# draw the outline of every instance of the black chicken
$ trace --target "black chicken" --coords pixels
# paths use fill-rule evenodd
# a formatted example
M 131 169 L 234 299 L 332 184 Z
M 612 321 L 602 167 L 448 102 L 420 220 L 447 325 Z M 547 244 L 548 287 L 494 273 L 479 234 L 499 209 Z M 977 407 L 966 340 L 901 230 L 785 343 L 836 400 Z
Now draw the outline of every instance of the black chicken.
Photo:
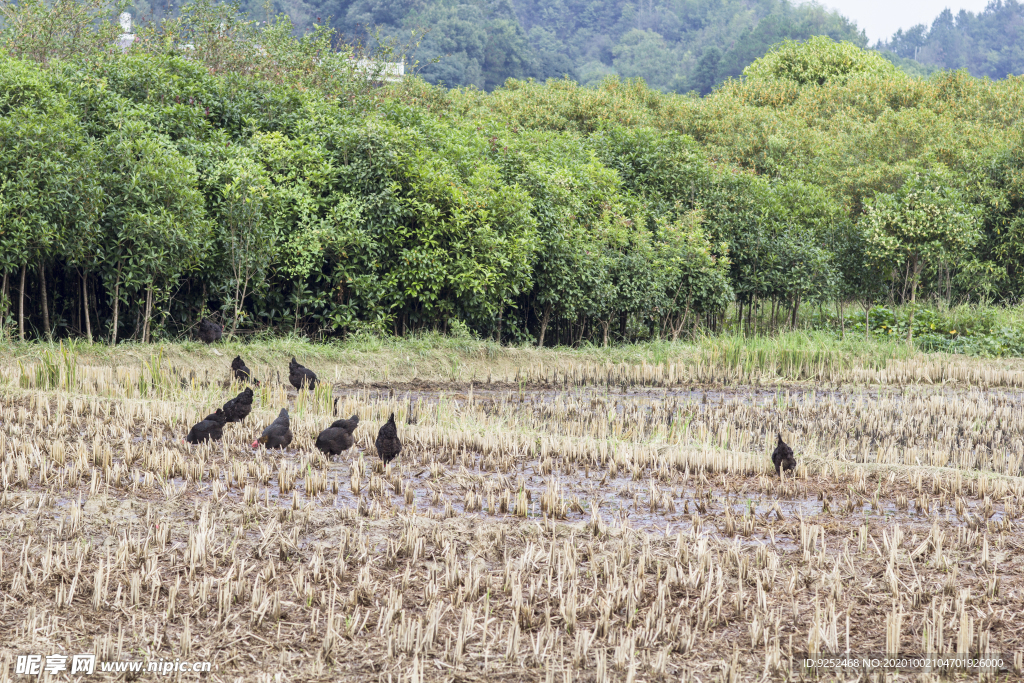
M 289 366 L 289 382 L 297 389 L 301 389 L 304 384 L 308 386 L 310 390 L 314 390 L 318 382 L 316 374 L 312 371 L 299 364 L 293 356 Z
M 290 429 L 289 415 L 287 409 L 283 408 L 277 418 L 269 425 L 264 430 L 262 434 L 252 445 L 254 449 L 258 448 L 259 444 L 264 444 L 268 449 L 273 448 L 283 448 L 289 445 L 292 441 L 293 435 Z
M 208 440 L 212 440 L 219 441 L 222 437 L 222 430 L 227 421 L 225 414 L 223 409 L 217 409 L 216 412 L 207 416 L 201 421 L 193 426 L 186 437 L 186 442 L 194 444 L 198 444 Z
M 221 339 L 223 329 L 221 325 L 208 319 L 204 319 L 200 324 L 198 334 L 200 340 L 207 344 L 210 344 Z
M 398 437 L 394 413 L 392 413 L 387 423 L 380 428 L 376 440 L 375 445 L 379 455 L 385 466 L 392 460 L 397 457 L 401 450 L 402 446 L 400 439 Z
M 337 420 L 319 434 L 314 445 L 321 451 L 333 455 L 338 455 L 352 447 L 354 440 L 353 433 L 359 422 L 359 415 L 354 415 L 350 418 Z
M 236 356 L 231 363 L 231 370 L 232 368 L 234 378 L 241 382 L 251 383 L 258 387 L 260 385 L 259 381 L 253 378 L 250 370 L 240 356 Z
M 247 387 L 234 398 L 224 404 L 223 411 L 227 418 L 227 422 L 239 422 L 243 421 L 245 417 L 249 415 L 252 409 L 253 399 L 253 393 L 252 389 Z
M 777 446 L 772 455 L 772 461 L 776 469 L 776 473 L 781 475 L 781 470 L 790 471 L 795 470 L 796 462 L 792 448 L 783 441 L 781 434 L 777 434 L 778 441 Z

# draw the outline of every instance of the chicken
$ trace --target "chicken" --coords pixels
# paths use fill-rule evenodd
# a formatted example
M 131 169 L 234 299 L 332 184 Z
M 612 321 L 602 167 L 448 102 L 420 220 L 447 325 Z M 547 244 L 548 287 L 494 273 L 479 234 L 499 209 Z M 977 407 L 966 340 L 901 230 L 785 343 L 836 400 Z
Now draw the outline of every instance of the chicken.
M 290 429 L 289 415 L 287 409 L 283 408 L 277 418 L 269 425 L 264 430 L 262 434 L 252 445 L 254 449 L 258 448 L 259 444 L 263 444 L 268 448 L 283 448 L 289 445 L 292 441 L 293 435 Z
M 402 446 L 400 439 L 398 437 L 394 413 L 392 413 L 387 423 L 382 426 L 379 431 L 376 440 L 375 445 L 379 455 L 385 466 L 392 460 L 397 457 L 401 450 Z
M 208 415 L 201 421 L 193 426 L 186 437 L 187 443 L 197 444 L 209 440 L 219 441 L 222 437 L 222 430 L 227 420 L 223 409 L 218 409 L 215 413 Z
M 223 329 L 221 325 L 206 318 L 200 323 L 198 333 L 200 340 L 207 344 L 210 344 L 221 339 Z
M 293 356 L 289 366 L 289 382 L 297 389 L 301 389 L 304 384 L 308 386 L 310 390 L 314 390 L 318 382 L 316 374 L 312 371 L 299 364 Z
M 232 368 L 234 378 L 241 382 L 251 383 L 258 387 L 260 386 L 259 381 L 253 378 L 250 370 L 240 356 L 236 356 L 231 363 L 231 370 Z
M 314 445 L 321 451 L 333 455 L 338 455 L 352 447 L 354 440 L 353 433 L 359 422 L 359 415 L 354 415 L 350 418 L 337 420 L 319 434 Z
M 247 387 L 234 398 L 224 404 L 223 410 L 228 422 L 242 422 L 246 416 L 248 416 L 252 409 L 253 399 L 253 393 L 252 389 Z
M 796 462 L 792 448 L 783 441 L 781 434 L 777 434 L 778 441 L 777 446 L 772 455 L 772 461 L 776 469 L 776 473 L 781 475 L 781 470 L 790 471 L 795 470 Z

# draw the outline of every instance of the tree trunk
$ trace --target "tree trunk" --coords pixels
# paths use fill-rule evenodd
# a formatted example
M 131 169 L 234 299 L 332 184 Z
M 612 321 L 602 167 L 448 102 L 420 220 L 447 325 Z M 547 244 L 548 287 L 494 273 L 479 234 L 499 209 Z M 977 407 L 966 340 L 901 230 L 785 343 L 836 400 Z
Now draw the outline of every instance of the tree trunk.
M 865 341 L 870 341 L 870 313 L 871 307 L 870 302 L 864 306 L 865 310 Z
M 81 311 L 79 307 L 79 301 L 76 301 L 73 308 L 71 325 L 75 333 L 79 337 L 84 337 L 84 324 L 81 318 Z M 74 297 L 77 299 L 79 295 L 78 285 L 76 283 L 75 288 Z
M 3 307 L 0 311 L 0 329 L 3 329 L 6 333 L 6 317 L 9 308 L 8 291 L 8 273 L 5 271 L 3 275 L 2 292 L 2 303 Z
M 543 348 L 546 331 L 550 318 L 551 308 L 552 310 L 552 304 L 548 303 L 545 307 L 544 313 L 541 322 L 538 345 L 538 348 Z
M 911 303 L 911 308 L 908 321 L 907 342 L 908 346 L 912 346 L 912 329 L 915 310 L 914 311 L 916 288 L 916 284 L 912 286 Z
M 88 300 L 87 275 L 83 272 L 82 279 L 82 297 L 83 309 L 87 338 L 89 343 L 92 344 L 93 340 L 90 320 Z
M 906 304 L 906 297 L 907 287 L 910 282 L 910 273 L 911 263 L 912 259 L 907 261 L 905 270 L 903 287 L 901 295 L 901 303 Z
M 916 272 L 918 272 L 918 265 L 914 261 L 913 268 L 914 273 L 913 280 L 910 284 L 910 316 L 907 320 L 906 325 L 906 342 L 908 347 L 913 344 L 913 310 L 918 300 L 918 278 L 916 278 Z
M 94 317 L 97 322 L 97 337 L 99 336 L 99 332 L 101 325 L 101 317 L 98 305 L 99 299 L 99 295 L 97 292 L 97 280 L 88 280 L 88 276 L 87 272 L 85 276 L 87 285 L 92 296 L 90 297 L 89 301 L 92 308 L 92 312 Z
M 229 339 L 233 336 L 237 328 L 237 325 L 239 313 L 239 295 L 240 291 L 239 279 L 236 274 L 235 283 L 236 281 L 236 288 L 234 300 L 234 312 L 231 330 L 229 333 Z
M 910 318 L 906 326 L 906 344 L 913 344 L 913 313 L 918 301 L 918 281 L 921 277 L 922 262 L 915 255 L 911 259 L 911 276 L 912 280 L 910 284 Z
M 23 265 L 21 270 L 20 279 L 19 306 L 19 338 L 21 342 L 25 341 L 24 309 L 25 289 L 27 265 Z
M 499 311 L 497 325 L 497 336 L 496 341 L 500 346 L 501 342 L 504 306 L 502 305 Z
M 150 335 L 150 324 L 152 312 L 153 294 L 152 286 L 150 285 L 147 289 L 145 310 L 143 326 L 142 339 L 142 343 L 149 343 Z
M 47 339 L 52 342 L 52 334 L 49 316 L 45 264 L 40 261 L 39 270 L 39 276 L 41 296 L 43 323 Z
M 684 312 L 680 320 L 678 325 L 672 326 L 672 340 L 673 342 L 677 341 L 683 327 L 684 327 L 689 316 L 690 307 L 692 300 L 692 295 L 688 295 Z
M 111 345 L 116 345 L 117 341 L 118 333 L 119 305 L 119 294 L 120 276 L 122 269 L 122 264 L 119 265 L 115 282 L 113 309 L 113 314 L 111 340 Z
M 625 343 L 628 342 L 627 330 L 628 320 L 628 312 L 622 311 L 624 312 L 620 312 L 620 318 L 619 325 L 620 331 L 621 341 Z
M 247 291 L 248 277 L 247 277 L 244 284 L 241 288 L 241 293 L 239 290 L 236 278 L 236 290 L 235 311 L 231 330 L 229 334 L 229 339 L 233 337 L 237 329 L 238 322 L 240 313 L 240 309 L 244 301 Z
M 602 330 L 602 343 L 603 347 L 607 348 L 609 339 L 610 318 L 607 320 L 601 320 Z
M 792 313 L 791 328 L 795 330 L 796 329 L 797 315 L 800 303 L 800 298 L 801 297 L 797 296 L 794 302 Z
M 742 336 L 743 332 L 743 319 L 744 305 L 742 299 L 738 303 L 738 324 L 737 329 Z

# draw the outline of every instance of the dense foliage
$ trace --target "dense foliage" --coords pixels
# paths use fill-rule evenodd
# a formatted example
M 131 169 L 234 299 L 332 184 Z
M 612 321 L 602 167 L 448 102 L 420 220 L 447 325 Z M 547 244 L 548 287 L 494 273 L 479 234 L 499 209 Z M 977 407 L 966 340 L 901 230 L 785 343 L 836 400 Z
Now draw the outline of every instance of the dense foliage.
M 102 3 L 78 15 L 61 1 L 52 8 L 30 2 L 6 6 L 0 69 L 0 259 L 7 326 L 27 336 L 71 335 L 144 340 L 181 334 L 210 312 L 223 318 L 227 333 L 271 329 L 337 336 L 366 328 L 396 333 L 432 328 L 542 344 L 669 338 L 730 326 L 765 332 L 793 326 L 801 311 L 835 309 L 843 321 L 848 303 L 876 303 L 1017 299 L 1024 290 L 1022 80 L 982 81 L 958 71 L 911 79 L 871 52 L 825 39 L 783 44 L 735 80 L 703 99 L 659 93 L 638 82 L 609 79 L 597 87 L 512 80 L 495 91 L 441 89 L 416 78 L 381 87 L 326 30 L 296 38 L 287 19 L 256 26 L 216 5 L 192 4 L 178 17 L 143 30 L 125 55 L 115 48 Z M 49 32 L 27 30 L 40 16 L 49 22 Z

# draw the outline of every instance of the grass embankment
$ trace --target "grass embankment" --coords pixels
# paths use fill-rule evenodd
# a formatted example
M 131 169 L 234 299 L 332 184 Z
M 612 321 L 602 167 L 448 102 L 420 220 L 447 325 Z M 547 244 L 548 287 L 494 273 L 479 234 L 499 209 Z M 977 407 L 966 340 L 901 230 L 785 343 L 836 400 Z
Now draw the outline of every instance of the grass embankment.
M 65 350 L 74 355 L 80 364 L 106 366 L 137 366 L 159 355 L 167 363 L 213 377 L 228 370 L 232 357 L 240 354 L 251 368 L 279 368 L 284 372 L 292 355 L 308 367 L 335 367 L 341 382 L 434 381 L 483 381 L 491 375 L 496 381 L 529 372 L 533 376 L 569 372 L 582 366 L 613 365 L 704 365 L 721 368 L 775 368 L 785 378 L 787 366 L 828 362 L 844 368 L 883 368 L 891 361 L 926 357 L 901 342 L 884 339 L 866 341 L 851 335 L 841 341 L 821 331 L 797 331 L 772 338 L 729 336 L 703 338 L 694 342 L 662 342 L 596 347 L 539 349 L 532 346 L 503 346 L 490 341 L 429 334 L 400 338 L 360 337 L 317 344 L 298 337 L 271 338 L 254 341 L 223 341 L 210 346 L 192 341 L 150 344 L 124 343 L 113 346 L 77 341 L 54 343 L 27 342 L 6 344 L 0 351 L 0 363 L 7 365 L 34 363 Z
M 833 310 L 806 308 L 799 318 L 798 329 L 764 335 L 773 328 L 769 319 L 756 315 L 755 334 L 739 334 L 732 313 L 726 315 L 726 334 L 689 341 L 657 341 L 606 346 L 587 345 L 538 349 L 531 345 L 500 345 L 491 340 L 429 333 L 397 337 L 381 337 L 368 334 L 324 342 L 312 342 L 302 337 L 247 336 L 209 346 L 189 340 L 143 344 L 129 340 L 114 346 L 74 339 L 54 343 L 10 341 L 9 333 L 0 348 L 0 364 L 33 363 L 66 349 L 82 364 L 104 366 L 137 366 L 159 355 L 171 365 L 213 375 L 225 371 L 234 355 L 242 355 L 250 367 L 285 368 L 293 355 L 306 365 L 336 366 L 341 382 L 470 381 L 515 377 L 521 370 L 531 377 L 569 372 L 582 366 L 613 365 L 696 365 L 773 376 L 788 380 L 822 378 L 806 370 L 824 365 L 842 371 L 862 368 L 882 370 L 893 362 L 948 363 L 988 368 L 1024 369 L 1024 307 L 967 305 L 920 309 L 915 314 L 912 346 L 906 342 L 909 307 L 873 307 L 869 316 L 870 335 L 865 335 L 865 316 L 862 307 L 847 307 L 841 320 Z

